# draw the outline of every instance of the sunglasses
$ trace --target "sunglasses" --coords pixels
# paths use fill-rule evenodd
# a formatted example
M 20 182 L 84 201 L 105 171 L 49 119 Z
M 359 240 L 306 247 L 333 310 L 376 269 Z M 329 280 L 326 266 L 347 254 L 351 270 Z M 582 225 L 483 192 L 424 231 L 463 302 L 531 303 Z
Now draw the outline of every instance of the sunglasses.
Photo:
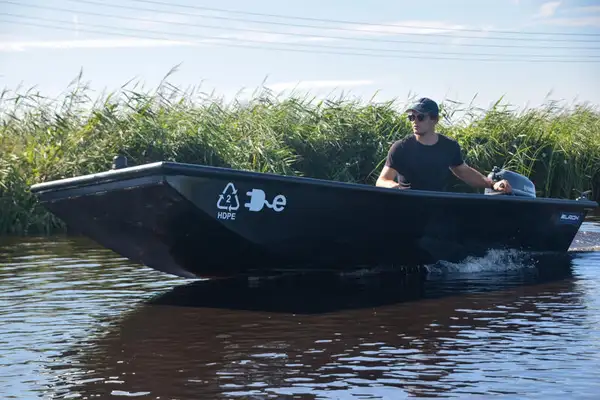
M 423 114 L 418 114 L 417 116 L 410 114 L 412 115 L 408 115 L 409 122 L 410 121 L 415 121 L 413 120 L 418 119 L 418 121 L 423 121 L 425 119 L 425 115 Z

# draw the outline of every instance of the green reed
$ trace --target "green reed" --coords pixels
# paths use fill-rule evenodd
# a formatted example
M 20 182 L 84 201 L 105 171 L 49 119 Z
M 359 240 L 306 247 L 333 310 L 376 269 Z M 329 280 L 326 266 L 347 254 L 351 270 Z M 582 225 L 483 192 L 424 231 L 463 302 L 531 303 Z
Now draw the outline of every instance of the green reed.
M 405 103 L 394 101 L 379 103 L 340 98 L 320 99 L 297 95 L 280 98 L 266 89 L 254 92 L 248 99 L 239 98 L 230 102 L 201 92 L 195 88 L 182 90 L 164 81 L 156 89 L 147 90 L 135 85 L 126 85 L 120 91 L 91 97 L 92 90 L 78 76 L 60 98 L 49 99 L 32 90 L 18 92 L 4 91 L 0 96 L 0 234 L 45 234 L 65 231 L 65 225 L 42 208 L 27 190 L 34 183 L 107 170 L 116 154 L 127 155 L 130 166 L 160 160 L 207 164 L 248 170 L 370 184 L 374 184 L 392 142 L 411 133 L 410 125 L 402 112 Z M 489 109 L 481 110 L 471 106 L 445 101 L 442 105 L 444 117 L 439 128 L 441 132 L 457 139 L 463 147 L 467 162 L 486 174 L 494 165 L 503 166 L 528 176 L 536 183 L 539 196 L 569 198 L 577 197 L 580 191 L 593 189 L 595 199 L 600 199 L 600 113 L 591 106 L 579 105 L 569 107 L 552 102 L 538 109 L 516 110 L 499 102 Z M 473 191 L 458 182 L 454 190 Z

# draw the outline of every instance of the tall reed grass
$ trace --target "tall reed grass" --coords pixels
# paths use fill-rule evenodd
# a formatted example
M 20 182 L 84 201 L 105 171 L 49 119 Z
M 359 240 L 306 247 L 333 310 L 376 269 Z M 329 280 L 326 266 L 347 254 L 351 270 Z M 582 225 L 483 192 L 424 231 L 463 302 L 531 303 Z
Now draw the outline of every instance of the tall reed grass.
M 337 98 L 323 100 L 297 95 L 281 98 L 265 89 L 255 92 L 249 99 L 226 102 L 222 99 L 200 93 L 194 88 L 183 91 L 165 81 L 153 90 L 125 86 L 119 91 L 91 98 L 91 89 L 78 76 L 62 96 L 50 100 L 31 90 L 4 91 L 0 96 L 0 234 L 47 234 L 65 231 L 65 226 L 36 202 L 27 189 L 34 183 L 106 170 L 117 153 L 127 155 L 130 165 L 162 160 L 197 163 L 248 170 L 374 184 L 392 142 L 411 133 L 410 125 L 402 111 L 405 104 L 395 101 L 379 103 Z M 594 198 L 600 200 L 600 112 L 588 105 L 565 106 L 551 101 L 541 108 L 517 110 L 500 102 L 485 110 L 446 101 L 441 103 L 444 116 L 438 130 L 457 139 L 462 146 L 469 164 L 487 174 L 495 164 L 528 175 L 535 183 L 541 196 L 574 198 L 582 191 L 592 189 Z M 458 181 L 453 190 L 468 191 L 472 190 Z

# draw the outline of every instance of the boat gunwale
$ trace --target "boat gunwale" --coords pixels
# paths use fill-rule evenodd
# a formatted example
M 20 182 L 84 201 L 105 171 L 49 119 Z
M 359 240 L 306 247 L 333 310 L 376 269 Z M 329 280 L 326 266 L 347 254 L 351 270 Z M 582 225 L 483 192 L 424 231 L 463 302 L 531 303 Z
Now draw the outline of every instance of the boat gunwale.
M 475 201 L 482 200 L 491 202 L 502 201 L 573 206 L 579 207 L 590 211 L 600 206 L 597 202 L 589 199 L 583 199 L 579 200 L 543 197 L 532 197 L 472 193 L 427 191 L 414 189 L 406 190 L 398 190 L 360 183 L 335 181 L 317 178 L 281 175 L 280 174 L 232 169 L 232 168 L 166 161 L 161 161 L 140 165 L 110 170 L 40 183 L 31 186 L 30 191 L 35 194 L 41 194 L 48 192 L 68 191 L 86 186 L 101 185 L 105 188 L 107 183 L 129 180 L 146 176 L 159 175 L 163 177 L 170 175 L 181 175 L 199 177 L 215 177 L 226 180 L 237 179 L 244 181 L 261 180 L 269 182 L 279 182 L 285 184 L 293 183 L 357 191 L 383 193 L 399 196 L 438 198 Z

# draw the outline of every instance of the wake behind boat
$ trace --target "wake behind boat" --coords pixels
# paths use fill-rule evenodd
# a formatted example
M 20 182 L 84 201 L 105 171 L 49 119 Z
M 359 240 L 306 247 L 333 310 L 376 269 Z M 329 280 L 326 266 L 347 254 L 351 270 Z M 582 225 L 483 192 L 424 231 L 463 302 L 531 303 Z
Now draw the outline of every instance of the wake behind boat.
M 418 265 L 443 260 L 458 261 L 470 255 L 483 255 L 488 249 L 517 249 L 527 251 L 566 252 L 589 211 L 599 205 L 583 197 L 573 200 L 536 197 L 534 185 L 523 176 L 502 170 L 492 172 L 510 180 L 515 195 L 476 194 L 387 189 L 370 185 L 286 176 L 175 162 L 160 162 L 130 167 L 118 160 L 116 167 L 105 172 L 32 185 L 31 190 L 50 211 L 60 218 L 73 230 L 133 261 L 163 272 L 185 277 L 223 277 L 305 270 L 346 270 L 368 265 L 392 264 L 402 266 Z

